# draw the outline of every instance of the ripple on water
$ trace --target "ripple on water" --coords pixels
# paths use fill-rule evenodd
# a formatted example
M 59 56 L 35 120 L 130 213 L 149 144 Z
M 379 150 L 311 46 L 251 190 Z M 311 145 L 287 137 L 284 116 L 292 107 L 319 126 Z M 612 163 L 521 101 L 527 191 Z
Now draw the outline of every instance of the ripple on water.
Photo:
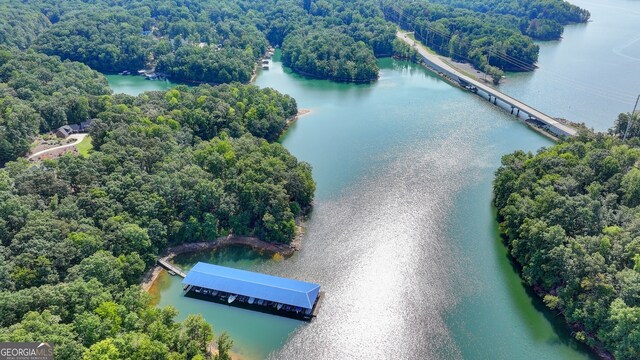
M 498 358 L 540 358 L 569 353 L 571 349 L 559 351 L 531 337 L 529 323 L 536 323 L 552 338 L 557 338 L 541 315 L 535 312 L 517 277 L 512 288 L 505 289 L 501 276 L 510 270 L 501 267 L 507 259 L 496 255 L 495 223 L 490 205 L 490 180 L 502 154 L 517 148 L 534 149 L 548 142 L 483 100 L 452 88 L 413 65 L 381 60 L 384 79 L 378 84 L 352 86 L 302 78 L 278 72 L 278 63 L 258 78 L 258 85 L 274 87 L 295 97 L 301 108 L 312 108 L 315 112 L 300 120 L 284 138 L 284 143 L 291 152 L 314 166 L 314 177 L 318 183 L 315 208 L 307 224 L 302 251 L 283 262 L 267 261 L 253 264 L 231 263 L 227 265 L 319 283 L 327 294 L 318 318 L 310 323 L 287 323 L 276 317 L 193 303 L 168 290 L 161 298 L 181 309 L 181 316 L 192 311 L 201 312 L 218 330 L 230 330 L 239 350 L 251 358 L 292 359 L 426 359 L 487 358 L 496 354 L 493 349 L 501 348 Z M 523 296 L 516 302 L 511 290 Z
M 321 244 L 305 244 L 306 253 L 321 252 L 323 258 L 332 258 L 331 264 L 341 264 L 334 268 L 316 269 L 318 276 L 332 279 L 323 283 L 327 296 L 321 310 L 322 316 L 292 336 L 281 351 L 272 358 L 291 358 L 302 352 L 309 358 L 352 359 L 393 358 L 461 358 L 460 354 L 441 315 L 455 305 L 459 292 L 454 286 L 459 286 L 459 250 L 447 240 L 448 215 L 452 211 L 451 198 L 474 177 L 476 157 L 471 145 L 478 131 L 474 131 L 454 131 L 442 140 L 419 144 L 407 153 L 400 145 L 388 165 L 366 179 L 339 199 L 321 204 L 314 212 L 311 228 L 317 230 L 306 236 L 322 240 Z M 332 345 L 326 347 L 316 346 L 320 341 Z M 309 268 L 317 264 L 312 259 Z M 332 273 L 322 274 L 323 269 Z

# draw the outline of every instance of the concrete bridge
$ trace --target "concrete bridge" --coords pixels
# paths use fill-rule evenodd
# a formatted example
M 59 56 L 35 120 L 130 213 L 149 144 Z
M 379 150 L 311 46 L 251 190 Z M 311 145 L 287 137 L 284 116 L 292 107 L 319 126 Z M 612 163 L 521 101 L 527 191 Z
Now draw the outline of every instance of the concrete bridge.
M 511 114 L 515 112 L 518 117 L 521 111 L 528 116 L 528 121 L 538 124 L 555 135 L 562 136 L 575 136 L 579 132 L 574 128 L 560 122 L 536 109 L 473 78 L 460 72 L 445 62 L 437 55 L 428 52 L 425 48 L 402 32 L 397 32 L 397 37 L 408 44 L 417 51 L 428 65 L 437 71 L 456 81 L 463 86 L 476 92 L 480 91 L 487 95 L 489 101 L 497 105 L 497 99 L 511 108 Z

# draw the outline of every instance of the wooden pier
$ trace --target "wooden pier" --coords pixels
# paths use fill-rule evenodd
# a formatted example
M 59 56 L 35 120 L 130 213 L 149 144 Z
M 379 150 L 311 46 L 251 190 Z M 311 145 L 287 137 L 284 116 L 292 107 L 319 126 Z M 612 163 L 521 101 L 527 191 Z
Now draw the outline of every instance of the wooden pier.
M 167 270 L 172 272 L 181 277 L 185 279 L 186 275 L 180 268 L 176 266 L 171 264 L 163 258 L 162 258 L 158 260 L 158 264 L 160 265 Z
M 426 63 L 430 67 L 440 73 L 441 76 L 448 78 L 466 88 L 478 94 L 481 92 L 485 94 L 490 102 L 496 105 L 498 100 L 505 104 L 511 108 L 511 114 L 520 115 L 520 112 L 524 112 L 528 117 L 529 122 L 536 120 L 543 124 L 543 128 L 555 135 L 562 136 L 576 136 L 579 132 L 572 127 L 564 124 L 534 108 L 525 103 L 518 100 L 476 80 L 471 77 L 464 74 L 451 66 L 444 61 L 437 55 L 430 53 L 416 42 L 408 37 L 404 33 L 398 32 L 396 36 L 416 50 Z

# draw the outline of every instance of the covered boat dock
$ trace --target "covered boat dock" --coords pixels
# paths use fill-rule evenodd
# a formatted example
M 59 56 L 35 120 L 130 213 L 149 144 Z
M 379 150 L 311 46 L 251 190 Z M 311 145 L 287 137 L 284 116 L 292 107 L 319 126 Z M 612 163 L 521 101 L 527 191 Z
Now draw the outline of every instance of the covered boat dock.
M 209 301 L 302 320 L 310 320 L 316 316 L 323 296 L 320 290 L 320 285 L 312 283 L 215 265 L 202 262 L 198 262 L 188 273 L 182 282 L 185 295 L 191 297 Z

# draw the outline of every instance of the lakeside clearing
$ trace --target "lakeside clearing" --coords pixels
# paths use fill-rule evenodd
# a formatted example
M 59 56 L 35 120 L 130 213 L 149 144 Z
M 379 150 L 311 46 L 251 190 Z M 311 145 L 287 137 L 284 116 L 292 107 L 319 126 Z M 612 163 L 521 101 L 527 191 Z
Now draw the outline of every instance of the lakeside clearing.
M 85 157 L 89 155 L 89 150 L 93 149 L 92 140 L 91 136 L 87 135 L 81 142 L 76 145 L 77 150 L 80 155 Z

